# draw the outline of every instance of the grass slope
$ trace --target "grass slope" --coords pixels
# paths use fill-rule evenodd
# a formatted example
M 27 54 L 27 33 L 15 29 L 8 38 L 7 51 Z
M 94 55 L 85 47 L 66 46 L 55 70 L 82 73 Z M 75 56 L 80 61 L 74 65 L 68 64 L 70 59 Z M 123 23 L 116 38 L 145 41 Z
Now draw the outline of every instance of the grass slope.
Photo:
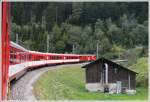
M 34 85 L 33 93 L 34 93 L 37 99 L 52 100 L 69 100 L 67 99 L 74 100 L 134 100 L 134 99 L 138 100 L 138 99 L 142 100 L 146 100 L 148 96 L 147 95 L 147 89 L 141 87 L 137 89 L 137 93 L 136 95 L 132 95 L 120 94 L 113 94 L 115 95 L 106 94 L 98 92 L 88 92 L 85 88 L 85 72 L 83 68 L 82 70 L 80 65 L 74 65 L 71 67 L 53 70 L 51 70 L 42 75 Z

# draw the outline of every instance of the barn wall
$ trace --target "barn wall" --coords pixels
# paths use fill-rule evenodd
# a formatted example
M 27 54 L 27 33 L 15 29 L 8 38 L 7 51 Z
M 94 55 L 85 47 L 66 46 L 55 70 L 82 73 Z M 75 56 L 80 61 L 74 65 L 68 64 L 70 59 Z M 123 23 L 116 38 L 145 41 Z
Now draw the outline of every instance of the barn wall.
M 135 89 L 135 85 L 136 81 L 135 73 L 133 73 L 125 69 L 121 68 L 121 66 L 119 66 L 116 64 L 112 63 L 108 61 L 104 61 L 104 63 L 107 63 L 109 68 L 107 69 L 109 69 L 108 74 L 109 79 L 108 77 L 108 83 L 116 83 L 117 81 L 121 81 L 122 83 L 122 87 L 125 88 L 129 88 L 129 79 L 128 76 L 130 72 L 130 80 L 131 78 L 130 85 L 131 89 Z
M 130 74 L 131 80 L 131 89 L 135 89 L 136 85 L 136 74 Z
M 116 64 L 111 62 L 112 61 L 100 60 L 100 61 L 87 67 L 86 70 L 86 83 L 88 83 L 90 87 L 91 86 L 90 84 L 93 83 L 94 83 L 96 84 L 94 84 L 96 88 L 97 84 L 96 83 L 101 83 L 102 85 L 101 80 L 101 75 L 103 71 L 104 75 L 103 77 L 105 80 L 105 72 L 103 68 L 105 66 L 102 64 L 107 63 L 108 65 L 108 83 L 110 84 L 114 84 L 118 81 L 121 81 L 122 83 L 122 88 L 126 88 L 125 89 L 129 88 L 129 73 L 130 75 L 130 87 L 131 89 L 135 89 L 135 84 L 136 80 L 135 77 L 136 79 L 136 74 L 128 70 L 127 70 Z M 104 79 L 103 81 L 105 81 Z M 91 85 L 93 86 L 93 84 Z
M 101 77 L 100 72 L 101 63 L 99 63 L 97 64 L 91 65 L 90 67 L 86 68 L 86 82 L 89 83 L 93 83 L 100 82 L 100 75 Z
M 128 88 L 128 71 L 124 70 L 125 69 L 118 68 L 118 66 L 113 64 L 109 64 L 109 83 L 116 83 L 117 81 L 121 81 L 122 83 L 122 87 Z
M 118 81 L 121 81 L 122 83 L 122 87 L 124 88 L 128 88 L 129 83 L 127 82 L 129 82 L 128 79 L 128 71 L 123 69 L 119 69 L 118 72 L 117 77 Z

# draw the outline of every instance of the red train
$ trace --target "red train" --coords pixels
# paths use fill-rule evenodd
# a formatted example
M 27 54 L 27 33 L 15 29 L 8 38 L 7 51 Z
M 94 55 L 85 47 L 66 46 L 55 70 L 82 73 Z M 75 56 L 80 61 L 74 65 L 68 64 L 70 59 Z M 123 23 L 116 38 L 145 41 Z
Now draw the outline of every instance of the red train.
M 27 70 L 28 69 L 30 68 L 31 69 L 42 66 L 49 65 L 63 64 L 68 63 L 74 63 L 87 61 L 91 61 L 96 59 L 95 55 L 85 55 L 69 54 L 64 54 L 48 53 L 43 53 L 35 51 L 30 51 L 24 48 L 13 42 L 11 42 L 10 45 L 10 62 L 9 73 L 9 77 L 10 81 L 14 79 L 16 79 L 23 75 Z
M 85 55 L 69 54 L 65 54 L 47 53 L 43 53 L 35 51 L 30 51 L 24 48 L 13 42 L 10 42 L 9 39 L 10 27 L 11 29 L 10 22 L 10 16 L 11 18 L 10 11 L 10 3 L 8 2 L 2 2 L 2 5 L 0 2 L 0 9 L 2 12 L 2 16 L 0 13 L 0 18 L 2 18 L 2 27 L 0 30 L 0 49 L 3 49 L 1 50 L 0 51 L 0 100 L 5 100 L 7 99 L 8 87 L 8 82 L 14 79 L 17 79 L 22 75 L 30 68 L 35 68 L 41 66 L 58 64 L 71 63 L 75 63 L 79 62 L 95 60 L 96 59 L 95 55 Z

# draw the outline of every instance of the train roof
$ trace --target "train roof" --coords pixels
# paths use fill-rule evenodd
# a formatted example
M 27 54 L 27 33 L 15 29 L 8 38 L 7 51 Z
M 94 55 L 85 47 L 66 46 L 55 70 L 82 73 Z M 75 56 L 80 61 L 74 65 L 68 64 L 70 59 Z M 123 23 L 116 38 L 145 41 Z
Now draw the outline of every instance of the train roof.
M 58 55 L 67 55 L 74 56 L 78 56 L 80 55 L 74 54 L 64 54 L 58 53 L 60 54 L 56 53 L 46 53 L 35 51 L 28 51 L 31 53 L 40 54 L 44 54 L 51 55 L 49 54 Z
M 78 55 L 81 56 L 96 56 L 93 54 L 80 54 L 82 55 Z
M 28 51 L 31 53 L 37 54 L 41 54 L 54 55 L 63 55 L 76 56 L 94 56 L 96 55 L 89 54 L 85 55 L 73 54 L 68 54 L 56 53 L 46 53 L 35 51 Z
M 54 55 L 63 55 L 76 56 L 95 56 L 91 54 L 82 54 L 84 55 L 76 54 L 64 54 L 58 53 L 60 54 L 56 53 L 46 53 L 42 52 L 34 51 L 27 50 L 27 49 L 17 44 L 12 41 L 10 42 L 11 44 L 10 45 L 15 48 L 25 51 L 30 52 L 28 53 L 41 54 Z
M 12 47 L 25 51 L 30 51 L 21 46 L 17 44 L 12 41 L 11 40 L 10 44 Z

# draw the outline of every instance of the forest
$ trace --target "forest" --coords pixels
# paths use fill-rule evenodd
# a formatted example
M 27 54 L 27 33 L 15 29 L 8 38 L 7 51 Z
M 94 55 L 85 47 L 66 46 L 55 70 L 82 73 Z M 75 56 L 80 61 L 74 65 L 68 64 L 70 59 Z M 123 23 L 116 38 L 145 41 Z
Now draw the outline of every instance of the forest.
M 12 8 L 12 25 L 11 40 L 16 42 L 16 39 L 18 39 L 18 43 L 28 49 L 37 51 L 46 52 L 64 53 L 87 54 L 96 54 L 98 50 L 98 57 L 119 58 L 129 51 L 129 49 L 137 48 L 141 48 L 142 54 L 145 54 L 141 56 L 147 56 L 146 53 L 148 49 L 148 2 L 14 2 Z

